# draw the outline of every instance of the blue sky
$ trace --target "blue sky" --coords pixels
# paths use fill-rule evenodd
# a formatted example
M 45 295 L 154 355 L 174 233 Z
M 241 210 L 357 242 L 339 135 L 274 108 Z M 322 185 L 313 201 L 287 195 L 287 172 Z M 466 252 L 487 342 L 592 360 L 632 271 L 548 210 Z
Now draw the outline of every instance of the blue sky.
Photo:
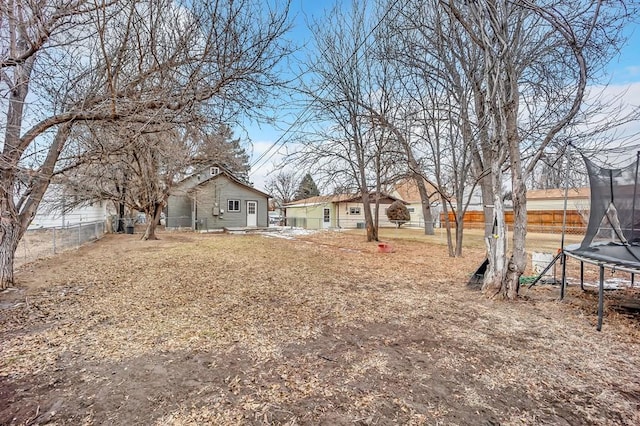
M 611 61 L 607 69 L 607 76 L 612 86 L 619 90 L 627 92 L 628 102 L 635 105 L 640 104 L 640 99 L 636 96 L 640 91 L 640 24 L 636 23 L 627 27 L 626 32 L 629 39 L 619 56 Z M 310 41 L 310 34 L 307 28 L 307 21 L 311 22 L 314 18 L 320 18 L 324 12 L 332 7 L 335 1 L 321 0 L 292 0 L 291 13 L 294 18 L 294 27 L 290 34 L 290 38 L 300 45 Z M 269 125 L 260 125 L 254 124 L 247 127 L 247 135 L 252 143 L 252 158 L 257 159 L 281 137 L 284 131 Z M 278 144 L 281 151 L 266 162 L 260 161 L 257 167 L 253 167 L 250 174 L 251 179 L 257 188 L 264 189 L 264 185 L 269 173 L 276 167 L 286 149 Z M 284 128 L 288 126 L 283 122 Z M 271 152 L 266 156 L 268 157 L 273 153 Z M 290 118 L 285 122 L 291 122 Z
M 635 83 L 640 82 L 640 24 L 636 23 L 637 24 L 628 26 L 626 32 L 629 39 L 626 45 L 619 56 L 610 62 L 608 69 L 613 84 Z

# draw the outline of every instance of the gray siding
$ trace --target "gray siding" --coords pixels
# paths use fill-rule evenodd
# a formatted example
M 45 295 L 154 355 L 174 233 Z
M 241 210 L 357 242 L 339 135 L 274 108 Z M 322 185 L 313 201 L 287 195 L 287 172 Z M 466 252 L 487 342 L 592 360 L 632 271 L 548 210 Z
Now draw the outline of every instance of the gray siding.
M 205 183 L 196 189 L 197 219 L 200 227 L 205 228 L 214 229 L 234 227 L 243 227 L 247 226 L 247 201 L 257 201 L 257 226 L 262 227 L 268 226 L 267 198 L 256 192 L 250 189 L 237 184 L 229 179 L 225 176 L 219 176 L 217 178 Z M 239 200 L 240 212 L 228 212 L 228 200 Z M 214 207 L 218 208 L 220 214 L 214 216 Z
M 192 201 L 187 195 L 173 195 L 169 197 L 167 204 L 167 211 L 168 213 L 166 226 L 170 228 L 192 227 Z

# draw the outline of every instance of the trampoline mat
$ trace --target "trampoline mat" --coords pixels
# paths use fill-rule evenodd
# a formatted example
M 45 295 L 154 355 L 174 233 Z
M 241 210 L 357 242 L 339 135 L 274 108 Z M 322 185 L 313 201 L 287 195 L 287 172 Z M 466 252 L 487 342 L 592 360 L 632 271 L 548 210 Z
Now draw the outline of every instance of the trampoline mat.
M 631 245 L 626 245 L 614 243 L 604 243 L 600 244 L 594 244 L 587 248 L 581 249 L 579 245 L 572 245 L 565 247 L 565 251 L 573 255 L 596 261 L 600 261 L 625 267 L 640 269 L 640 246 L 635 244 Z

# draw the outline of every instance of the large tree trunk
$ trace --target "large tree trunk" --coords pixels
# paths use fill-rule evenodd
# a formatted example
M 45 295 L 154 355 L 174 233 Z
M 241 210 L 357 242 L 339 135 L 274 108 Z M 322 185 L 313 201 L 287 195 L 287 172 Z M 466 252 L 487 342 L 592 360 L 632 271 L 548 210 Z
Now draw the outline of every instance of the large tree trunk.
M 144 240 L 156 240 L 158 239 L 155 233 L 158 224 L 160 219 L 161 213 L 164 207 L 164 203 L 156 203 L 151 211 L 145 212 L 147 224 L 144 234 L 141 239 Z
M 527 261 L 527 256 L 525 247 L 527 218 L 526 203 L 526 188 L 521 180 L 514 177 L 514 181 L 517 180 L 521 182 L 514 182 L 513 201 L 514 224 L 512 242 L 513 242 L 512 253 L 509 259 L 502 289 L 504 298 L 512 300 L 518 298 L 520 276 L 524 273 Z
M 493 190 L 493 216 L 490 221 L 493 223 L 491 235 L 485 239 L 487 250 L 487 256 L 489 261 L 489 265 L 485 273 L 482 291 L 487 295 L 493 297 L 501 294 L 503 279 L 505 275 L 506 259 L 506 227 L 504 209 L 504 205 L 501 194 L 502 188 L 501 168 L 498 160 L 491 162 L 491 178 Z
M 15 254 L 18 244 L 23 233 L 20 228 L 20 224 L 11 218 L 10 215 L 4 216 L 0 217 L 0 289 L 6 289 L 14 284 L 14 262 Z
M 494 196 L 492 188 L 490 179 L 487 177 L 485 177 L 480 180 L 480 185 L 482 198 L 484 218 L 484 238 L 490 238 L 492 234 L 493 224 L 493 217 L 494 212 L 493 203 Z
M 509 259 L 506 274 L 503 281 L 502 289 L 503 297 L 510 300 L 518 298 L 519 280 L 526 267 L 527 259 L 525 244 L 527 229 L 526 186 L 521 159 L 520 146 L 517 124 L 517 107 L 518 101 L 517 86 L 511 84 L 510 88 L 512 92 L 513 101 L 507 104 L 506 120 L 511 174 L 514 221 L 512 253 Z
M 48 149 L 44 162 L 38 172 L 28 181 L 27 188 L 21 195 L 16 203 L 14 191 L 1 191 L 0 214 L 0 288 L 6 288 L 14 283 L 14 263 L 15 253 L 18 244 L 32 220 L 41 201 L 49 185 L 51 176 L 56 162 L 71 130 L 72 124 L 68 123 L 59 126 L 55 137 Z M 9 169 L 2 172 L 2 181 L 10 188 L 14 188 L 17 177 L 13 169 Z

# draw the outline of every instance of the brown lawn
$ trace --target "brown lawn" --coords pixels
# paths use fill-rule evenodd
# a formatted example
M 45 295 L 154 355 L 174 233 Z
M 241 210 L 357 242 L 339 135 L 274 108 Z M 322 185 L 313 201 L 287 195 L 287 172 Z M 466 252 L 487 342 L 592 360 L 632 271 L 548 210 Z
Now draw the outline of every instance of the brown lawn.
M 143 242 L 130 235 L 112 235 L 78 250 L 23 266 L 18 274 L 20 286 L 0 294 L 0 424 L 98 424 L 129 425 L 275 424 L 373 425 L 398 424 L 522 425 L 527 424 L 640 424 L 640 328 L 638 318 L 624 315 L 608 306 L 603 331 L 596 332 L 596 295 L 572 285 L 564 302 L 557 301 L 557 288 L 545 285 L 523 290 L 522 301 L 507 303 L 487 299 L 464 285 L 482 259 L 482 244 L 470 244 L 463 258 L 448 258 L 441 236 L 425 237 L 405 230 L 387 230 L 382 236 L 393 244 L 395 253 L 382 254 L 359 234 L 320 233 L 291 240 L 257 235 L 161 234 L 161 241 Z M 554 250 L 555 242 L 539 243 L 542 248 Z

